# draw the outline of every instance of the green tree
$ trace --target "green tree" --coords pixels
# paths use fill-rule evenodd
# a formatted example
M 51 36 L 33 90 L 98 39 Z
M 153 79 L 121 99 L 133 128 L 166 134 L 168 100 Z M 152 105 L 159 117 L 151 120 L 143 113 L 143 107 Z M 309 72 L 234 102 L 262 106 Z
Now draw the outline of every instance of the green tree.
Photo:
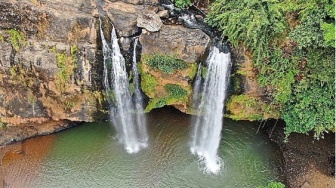
M 245 46 L 252 55 L 254 65 L 258 72 L 258 79 L 260 84 L 268 89 L 268 95 L 273 98 L 272 103 L 280 108 L 281 116 L 286 122 L 285 132 L 288 136 L 291 132 L 306 133 L 314 130 L 316 139 L 322 136 L 325 131 L 334 130 L 335 115 L 334 92 L 335 81 L 334 77 L 335 73 L 334 55 L 335 47 L 335 20 L 334 1 L 328 0 L 301 0 L 297 1 L 285 0 L 218 0 L 212 4 L 210 12 L 206 21 L 211 25 L 218 28 L 222 33 L 234 46 Z

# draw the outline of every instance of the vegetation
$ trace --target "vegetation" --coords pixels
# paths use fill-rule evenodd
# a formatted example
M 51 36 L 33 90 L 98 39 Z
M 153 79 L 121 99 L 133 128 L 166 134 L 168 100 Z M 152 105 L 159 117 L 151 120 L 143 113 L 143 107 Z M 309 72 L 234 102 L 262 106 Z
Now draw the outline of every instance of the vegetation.
M 180 102 L 186 102 L 188 101 L 188 97 L 191 91 L 188 92 L 187 90 L 183 89 L 180 85 L 172 84 L 166 84 L 164 87 L 164 88 L 167 93 L 167 95 L 163 97 L 155 98 L 151 99 L 148 104 L 145 110 L 147 112 L 148 112 L 154 108 L 158 108 L 162 107 L 166 105 L 174 104 Z
M 185 62 L 174 57 L 167 55 L 155 54 L 151 56 L 144 57 L 144 60 L 150 67 L 155 68 L 161 71 L 166 74 L 171 74 L 176 70 L 182 70 L 187 68 L 188 67 L 186 63 Z
M 184 9 L 190 7 L 192 4 L 191 0 L 175 0 L 174 2 L 175 6 L 179 9 Z
M 183 89 L 180 85 L 172 84 L 166 84 L 164 87 L 167 92 L 168 92 L 169 96 L 169 97 L 177 99 L 185 99 L 188 95 L 188 94 L 187 90 Z
M 266 185 L 268 186 L 260 186 L 257 188 L 285 188 L 285 185 L 283 183 L 279 182 L 271 182 Z
M 158 84 L 158 82 L 154 76 L 148 73 L 146 73 L 142 72 L 141 79 L 141 87 L 142 89 L 148 96 L 153 98 L 154 97 L 155 89 Z
M 24 33 L 15 29 L 12 29 L 8 31 L 8 32 L 10 36 L 10 41 L 13 47 L 16 51 L 20 50 L 26 43 L 26 38 Z
M 11 80 L 13 80 L 14 84 L 21 85 L 26 88 L 30 89 L 34 86 L 35 82 L 34 78 L 30 75 L 30 70 L 26 67 L 25 67 L 21 64 L 20 64 L 12 66 L 9 70 L 9 72 L 11 76 Z
M 281 116 L 286 122 L 285 132 L 287 136 L 292 132 L 305 133 L 314 130 L 316 139 L 323 136 L 323 132 L 334 130 L 335 114 L 335 106 L 334 102 L 335 96 L 334 86 L 335 82 L 334 78 L 335 70 L 334 58 L 335 44 L 335 22 L 334 1 L 328 0 L 308 0 L 304 1 L 278 0 L 267 1 L 251 0 L 234 1 L 230 0 L 217 0 L 212 6 L 206 21 L 211 25 L 217 27 L 228 40 L 235 46 L 245 46 L 252 55 L 254 65 L 257 70 L 259 83 L 268 89 L 268 95 L 273 99 L 271 105 L 277 106 L 281 112 Z
M 1 118 L 0 116 L 0 127 L 4 129 L 7 127 L 8 123 L 4 122 Z
M 72 46 L 70 49 L 70 55 L 65 53 L 57 53 L 55 48 L 52 50 L 56 53 L 57 65 L 57 66 L 59 69 L 56 76 L 56 83 L 57 87 L 60 91 L 64 91 L 66 88 L 67 83 L 68 83 L 70 78 L 73 74 L 74 73 L 74 69 L 77 68 L 77 63 L 76 65 L 77 60 L 77 56 L 78 50 L 77 46 Z
M 279 118 L 279 113 L 274 105 L 269 105 L 260 99 L 257 98 L 252 96 L 246 95 L 233 95 L 227 103 L 226 105 L 228 110 L 229 110 L 229 114 L 227 115 L 226 116 L 232 119 L 237 120 L 246 120 L 253 121 L 262 120 L 270 118 Z

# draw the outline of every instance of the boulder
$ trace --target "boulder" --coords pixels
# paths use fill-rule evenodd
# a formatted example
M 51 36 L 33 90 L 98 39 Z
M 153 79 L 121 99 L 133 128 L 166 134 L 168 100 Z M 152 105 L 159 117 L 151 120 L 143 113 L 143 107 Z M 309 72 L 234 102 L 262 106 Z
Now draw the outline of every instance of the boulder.
M 156 14 L 158 14 L 160 18 L 168 18 L 169 17 L 169 13 L 168 10 L 163 10 L 161 11 L 160 11 Z
M 145 29 L 151 32 L 154 32 L 159 31 L 162 25 L 162 22 L 159 15 L 157 15 L 154 11 L 148 10 L 144 10 L 142 13 L 141 12 L 137 18 L 137 26 Z
M 199 60 L 205 53 L 209 45 L 210 41 L 210 37 L 208 36 L 202 31 L 198 29 L 189 29 L 184 27 L 180 25 L 162 25 L 162 26 L 159 32 L 151 33 L 142 33 L 139 39 L 142 45 L 142 54 L 146 54 L 149 55 L 157 53 L 174 56 L 178 58 L 187 62 L 195 62 Z
M 104 9 L 107 13 L 109 18 L 111 19 L 117 32 L 120 37 L 129 37 L 137 33 L 139 30 L 137 26 L 137 18 L 139 13 L 143 10 L 143 6 L 127 4 L 122 2 L 114 2 L 116 3 L 112 3 L 105 5 Z

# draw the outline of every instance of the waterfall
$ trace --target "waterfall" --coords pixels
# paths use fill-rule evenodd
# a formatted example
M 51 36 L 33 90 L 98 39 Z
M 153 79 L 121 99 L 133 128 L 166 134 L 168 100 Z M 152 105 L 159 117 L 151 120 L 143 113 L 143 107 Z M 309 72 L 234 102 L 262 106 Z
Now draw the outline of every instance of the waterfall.
M 217 173 L 220 171 L 222 160 L 217 156 L 217 152 L 220 142 L 222 125 L 223 123 L 223 114 L 224 102 L 229 82 L 229 76 L 231 65 L 230 54 L 221 52 L 217 47 L 212 47 L 209 55 L 206 61 L 208 69 L 205 80 L 204 80 L 202 93 L 200 96 L 201 86 L 201 72 L 199 69 L 196 78 L 193 95 L 193 106 L 196 108 L 198 115 L 193 118 L 193 128 L 191 146 L 190 151 L 191 149 L 192 154 L 196 155 L 205 163 L 205 172 Z
M 143 123 L 139 124 L 137 118 L 138 120 L 138 112 L 134 113 L 135 111 L 140 109 L 136 107 L 133 103 L 132 98 L 129 87 L 129 83 L 125 64 L 125 60 L 121 53 L 118 42 L 114 25 L 111 33 L 111 45 L 106 41 L 102 29 L 102 23 L 100 20 L 100 29 L 104 59 L 103 83 L 109 99 L 111 119 L 116 129 L 117 133 L 117 137 L 120 142 L 124 144 L 125 148 L 128 153 L 134 153 L 138 152 L 142 148 L 147 147 L 147 134 L 146 125 Z
M 141 142 L 143 143 L 147 143 L 148 137 L 147 133 L 146 120 L 144 112 L 143 97 L 141 93 L 140 83 L 139 74 L 137 66 L 136 51 L 136 47 L 138 42 L 138 38 L 135 38 L 133 52 L 133 58 L 132 69 L 133 73 L 134 93 L 134 100 L 135 114 L 136 124 L 139 131 L 139 137 Z

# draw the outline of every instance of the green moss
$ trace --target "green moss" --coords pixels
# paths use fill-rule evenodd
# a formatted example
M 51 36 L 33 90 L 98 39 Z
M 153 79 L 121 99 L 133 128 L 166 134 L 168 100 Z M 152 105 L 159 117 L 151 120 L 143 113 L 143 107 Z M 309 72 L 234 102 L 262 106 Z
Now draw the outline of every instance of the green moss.
M 145 112 L 149 112 L 150 111 L 154 108 L 160 108 L 166 105 L 177 104 L 185 103 L 188 102 L 188 98 L 190 93 L 191 93 L 191 89 L 187 89 L 187 90 L 183 88 L 179 85 L 173 84 L 168 84 L 164 86 L 164 87 L 167 93 L 167 96 L 163 96 L 158 98 L 154 98 L 150 100 L 145 110 Z
M 150 97 L 154 97 L 155 89 L 158 84 L 158 82 L 154 76 L 148 73 L 146 73 L 142 72 L 141 77 L 141 85 L 142 89 L 146 94 L 146 95 Z
M 20 31 L 17 31 L 16 29 L 12 29 L 8 31 L 8 32 L 10 36 L 10 41 L 14 49 L 18 51 L 21 48 L 26 44 L 26 38 L 24 33 Z
M 226 104 L 226 108 L 229 113 L 229 114 L 224 115 L 227 117 L 236 120 L 246 120 L 253 121 L 262 120 L 270 118 L 277 118 L 279 117 L 279 113 L 275 108 L 275 107 L 267 104 L 259 99 L 256 98 L 252 96 L 246 95 L 233 95 Z
M 164 87 L 167 92 L 168 92 L 169 96 L 168 98 L 184 100 L 186 100 L 188 96 L 188 94 L 187 90 L 183 89 L 180 85 L 172 84 L 166 84 Z
M 198 67 L 199 66 L 195 63 L 190 63 L 188 67 L 189 70 L 190 68 L 190 71 L 188 75 L 190 78 L 191 79 L 192 79 L 196 76 Z
M 156 108 L 160 108 L 166 105 L 167 105 L 167 98 L 165 97 L 161 98 L 155 98 L 150 100 L 146 108 L 145 107 L 145 112 L 149 112 L 153 109 Z
M 4 38 L 0 33 L 0 43 L 4 42 Z
M 145 56 L 143 57 L 143 61 L 151 67 L 159 70 L 166 74 L 174 74 L 172 73 L 176 70 L 182 70 L 187 68 L 188 67 L 186 63 L 184 61 L 168 55 L 154 54 L 155 55 Z

